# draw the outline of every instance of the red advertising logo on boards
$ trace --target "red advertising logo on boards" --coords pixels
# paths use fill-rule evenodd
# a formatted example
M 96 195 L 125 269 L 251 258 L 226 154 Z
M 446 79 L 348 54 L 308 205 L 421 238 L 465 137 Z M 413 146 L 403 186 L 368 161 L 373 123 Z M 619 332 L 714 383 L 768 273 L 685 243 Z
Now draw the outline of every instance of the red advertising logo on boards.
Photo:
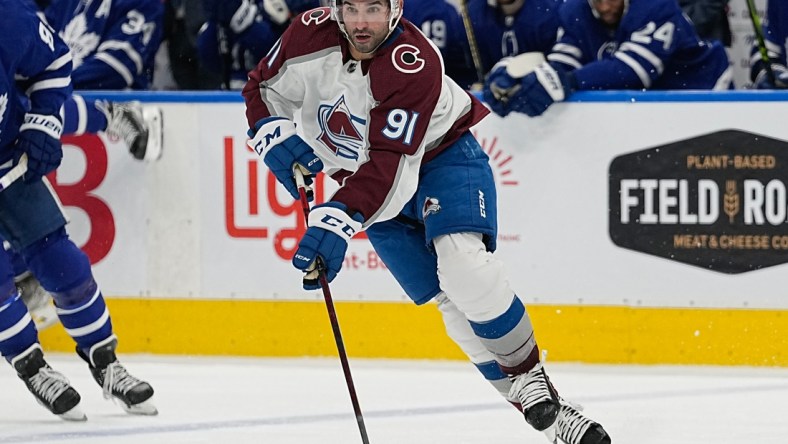
M 67 145 L 82 151 L 86 160 L 85 165 L 89 165 L 80 180 L 74 183 L 59 183 L 57 170 L 47 176 L 63 205 L 81 209 L 87 216 L 90 222 L 89 237 L 81 248 L 88 256 L 92 264 L 98 263 L 109 254 L 114 242 L 116 233 L 115 220 L 108 204 L 98 196 L 93 193 L 102 183 L 107 175 L 108 163 L 107 150 L 101 138 L 95 135 L 85 135 L 77 136 L 62 136 L 62 145 Z

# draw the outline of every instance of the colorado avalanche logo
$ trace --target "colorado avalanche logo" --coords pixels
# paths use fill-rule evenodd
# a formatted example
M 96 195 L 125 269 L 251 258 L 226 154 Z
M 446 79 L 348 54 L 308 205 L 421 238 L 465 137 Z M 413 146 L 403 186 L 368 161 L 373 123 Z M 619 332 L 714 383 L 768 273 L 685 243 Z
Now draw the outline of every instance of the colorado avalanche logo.
M 359 158 L 359 153 L 363 149 L 365 142 L 361 132 L 356 128 L 356 124 L 366 126 L 366 121 L 353 115 L 347 107 L 344 96 L 341 96 L 335 104 L 331 105 L 321 105 L 318 110 L 318 124 L 321 129 L 321 134 L 317 139 L 334 152 L 337 156 L 357 161 Z
M 422 214 L 423 219 L 425 219 L 432 214 L 436 214 L 441 211 L 441 206 L 439 201 L 437 198 L 427 197 L 425 200 L 423 207 Z
M 397 70 L 406 74 L 411 74 L 416 73 L 422 70 L 426 64 L 425 60 L 419 57 L 420 51 L 417 47 L 409 44 L 403 44 L 396 47 L 392 52 L 391 58 L 394 66 Z

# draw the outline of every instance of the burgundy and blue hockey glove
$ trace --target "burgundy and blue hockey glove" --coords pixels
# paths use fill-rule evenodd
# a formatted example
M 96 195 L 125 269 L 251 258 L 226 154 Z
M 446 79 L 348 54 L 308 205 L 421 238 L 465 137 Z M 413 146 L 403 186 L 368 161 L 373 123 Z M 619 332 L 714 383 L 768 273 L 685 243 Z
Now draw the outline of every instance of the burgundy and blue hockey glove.
M 342 266 L 347 248 L 347 243 L 352 236 L 362 229 L 363 218 L 358 212 L 352 216 L 347 213 L 347 207 L 339 202 L 328 202 L 324 204 L 315 206 L 309 214 L 307 230 L 298 244 L 298 248 L 292 260 L 294 267 L 305 272 L 308 276 L 316 267 L 322 266 L 327 279 L 330 282 L 336 277 Z M 316 279 L 303 279 L 303 289 L 308 290 L 315 290 L 320 288 L 320 282 Z
M 308 186 L 312 183 L 312 176 L 323 170 L 323 163 L 315 154 L 311 147 L 297 134 L 295 124 L 290 120 L 280 117 L 271 117 L 260 120 L 255 126 L 255 130 L 249 130 L 249 140 L 248 145 L 261 157 L 280 183 L 284 185 L 294 199 L 299 200 L 299 194 L 294 177 L 294 169 L 297 164 L 301 166 L 310 174 L 305 176 L 305 181 Z
M 17 140 L 17 147 L 21 149 L 20 156 L 22 152 L 27 153 L 28 159 L 27 171 L 24 176 L 26 183 L 38 180 L 59 166 L 63 156 L 60 138 L 62 131 L 62 123 L 58 117 L 50 115 L 26 113 Z

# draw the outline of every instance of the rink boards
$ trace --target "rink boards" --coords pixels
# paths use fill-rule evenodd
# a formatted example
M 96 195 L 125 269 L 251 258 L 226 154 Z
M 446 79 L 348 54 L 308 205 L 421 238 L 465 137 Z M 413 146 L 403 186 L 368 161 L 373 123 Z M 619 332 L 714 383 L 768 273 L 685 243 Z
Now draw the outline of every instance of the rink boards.
M 506 263 L 512 285 L 528 306 L 541 346 L 550 350 L 550 360 L 617 363 L 660 363 L 788 365 L 788 301 L 784 289 L 788 283 L 788 197 L 788 129 L 783 122 L 788 93 L 664 93 L 582 93 L 571 103 L 555 105 L 543 117 L 489 117 L 473 130 L 489 155 L 498 186 L 499 225 L 498 256 Z M 301 291 L 300 277 L 288 261 L 304 227 L 299 210 L 246 145 L 244 107 L 237 94 L 149 93 L 112 95 L 116 99 L 136 98 L 161 105 L 165 113 L 165 154 L 158 163 L 146 165 L 133 161 L 120 145 L 94 135 L 67 139 L 64 164 L 53 179 L 71 219 L 70 233 L 94 261 L 94 272 L 107 297 L 124 352 L 281 356 L 332 355 L 335 349 L 320 293 Z M 350 356 L 459 359 L 463 356 L 445 336 L 437 309 L 410 305 L 365 238 L 351 240 L 345 265 L 332 287 Z M 46 347 L 70 351 L 72 344 L 59 327 L 41 334 Z M 326 200 L 336 187 L 322 177 L 317 182 L 317 201 Z

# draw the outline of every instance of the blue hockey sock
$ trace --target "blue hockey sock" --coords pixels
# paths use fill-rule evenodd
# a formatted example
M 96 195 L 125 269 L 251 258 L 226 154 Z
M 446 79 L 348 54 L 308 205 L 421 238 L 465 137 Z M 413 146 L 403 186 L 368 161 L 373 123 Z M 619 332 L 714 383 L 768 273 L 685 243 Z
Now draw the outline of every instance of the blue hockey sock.
M 26 248 L 22 253 L 34 274 L 39 280 L 42 286 L 53 295 L 58 315 L 68 334 L 76 341 L 79 348 L 85 350 L 112 335 L 112 325 L 104 299 L 92 275 L 88 258 L 66 235 L 65 229 L 61 229 Z
M 67 135 L 95 134 L 106 130 L 108 122 L 105 110 L 106 104 L 102 101 L 86 101 L 82 96 L 76 95 L 72 95 L 64 104 L 63 112 L 64 128 L 64 134 Z
M 0 317 L 0 353 L 9 363 L 16 356 L 24 351 L 38 341 L 37 331 L 24 303 L 18 294 L 15 290 L 13 297 L 3 302 L 0 302 Z

